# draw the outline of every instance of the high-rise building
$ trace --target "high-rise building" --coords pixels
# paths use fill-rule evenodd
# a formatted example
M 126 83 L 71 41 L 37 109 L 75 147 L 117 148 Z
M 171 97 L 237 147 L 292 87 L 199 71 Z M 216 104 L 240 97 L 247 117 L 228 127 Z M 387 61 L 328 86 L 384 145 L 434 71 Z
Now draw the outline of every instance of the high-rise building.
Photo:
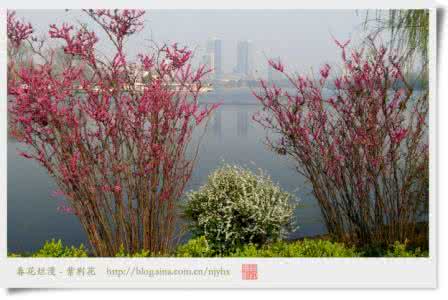
M 241 74 L 245 77 L 249 77 L 251 72 L 251 42 L 246 40 L 247 41 L 238 41 L 237 46 L 237 63 L 235 69 L 235 73 Z
M 222 41 L 218 39 L 215 39 L 214 42 L 214 64 L 215 74 L 218 76 L 222 75 L 223 71 L 222 70 Z
M 212 58 L 213 63 L 211 66 L 213 69 L 213 73 L 215 74 L 215 78 L 221 76 L 223 72 L 222 69 L 222 41 L 219 39 L 215 39 L 208 41 L 206 49 L 207 55 L 210 58 L 208 59 Z

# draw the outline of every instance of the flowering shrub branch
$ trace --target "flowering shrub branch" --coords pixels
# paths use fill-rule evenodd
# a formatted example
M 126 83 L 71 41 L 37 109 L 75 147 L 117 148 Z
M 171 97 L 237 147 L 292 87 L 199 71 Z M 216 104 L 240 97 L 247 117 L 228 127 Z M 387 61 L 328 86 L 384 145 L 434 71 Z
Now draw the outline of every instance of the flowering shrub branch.
M 114 256 L 122 246 L 127 253 L 134 253 L 143 249 L 155 253 L 167 253 L 172 247 L 176 226 L 176 205 L 190 177 L 197 152 L 197 146 L 191 142 L 193 129 L 206 121 L 216 106 L 200 107 L 198 101 L 202 78 L 209 71 L 201 66 L 195 71 L 190 64 L 191 51 L 176 45 L 160 47 L 155 53 L 141 54 L 136 64 L 130 63 L 124 52 L 125 38 L 142 29 L 144 11 L 128 10 L 85 10 L 87 14 L 103 28 L 115 48 L 112 60 L 101 59 L 95 50 L 98 39 L 95 33 L 84 27 L 79 29 L 67 24 L 60 26 L 50 25 L 49 38 L 62 41 L 64 54 L 71 59 L 58 72 L 51 53 L 48 60 L 40 64 L 35 62 L 15 64 L 9 70 L 15 76 L 9 76 L 8 93 L 11 97 L 10 111 L 13 134 L 22 142 L 29 146 L 29 151 L 21 154 L 24 158 L 36 160 L 53 176 L 85 230 L 95 255 L 100 256 Z M 16 48 L 29 38 L 33 27 L 14 21 L 12 12 L 8 17 L 8 36 L 10 45 Z M 138 79 L 143 77 L 150 78 L 143 86 Z
M 296 161 L 298 172 L 308 179 L 312 185 L 314 195 L 320 206 L 328 231 L 341 240 L 354 240 L 361 244 L 403 242 L 413 236 L 419 215 L 426 207 L 428 200 L 428 140 L 427 133 L 428 91 L 416 92 L 403 76 L 400 58 L 391 51 L 378 45 L 371 39 L 372 48 L 347 53 L 348 43 L 337 43 L 342 52 L 342 74 L 331 78 L 332 68 L 328 63 L 322 67 L 317 81 L 305 76 L 288 74 L 280 61 L 270 61 L 271 67 L 284 75 L 293 87 L 293 92 L 261 82 L 261 91 L 255 94 L 264 109 L 253 118 L 269 131 L 268 141 L 273 150 L 282 155 L 288 155 Z

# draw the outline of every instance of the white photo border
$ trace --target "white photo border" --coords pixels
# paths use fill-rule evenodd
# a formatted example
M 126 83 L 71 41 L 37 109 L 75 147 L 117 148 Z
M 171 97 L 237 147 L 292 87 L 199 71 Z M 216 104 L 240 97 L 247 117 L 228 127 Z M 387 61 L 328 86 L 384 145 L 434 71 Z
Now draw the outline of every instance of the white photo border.
M 298 3 L 294 1 L 271 1 L 260 0 L 253 3 L 229 0 L 218 3 L 214 1 L 137 1 L 126 1 L 126 8 L 169 9 L 195 8 L 212 9 L 234 8 L 241 9 L 354 9 L 377 8 L 430 8 L 429 60 L 430 66 L 429 128 L 430 172 L 429 232 L 430 238 L 429 257 L 425 258 L 204 258 L 50 258 L 7 258 L 7 147 L 6 36 L 6 9 L 0 9 L 0 85 L 1 100 L 0 107 L 0 220 L 0 286 L 11 288 L 201 288 L 437 288 L 437 188 L 437 163 L 438 159 L 437 146 L 437 54 L 436 9 L 433 1 L 404 0 L 391 1 L 325 1 L 321 0 L 310 3 Z M 29 277 L 17 276 L 17 268 L 42 267 L 55 267 L 57 276 Z M 59 8 L 47 0 L 38 2 L 32 1 L 10 2 L 9 8 Z M 96 273 L 95 277 L 70 277 L 61 271 L 69 267 L 80 268 L 95 267 Z M 82 0 L 75 4 L 89 8 L 100 7 L 123 8 L 123 2 L 113 0 L 93 2 Z M 241 264 L 258 264 L 258 280 L 241 280 Z M 142 270 L 175 270 L 177 275 L 165 276 L 137 275 Z M 123 271 L 123 276 L 110 276 L 111 269 Z

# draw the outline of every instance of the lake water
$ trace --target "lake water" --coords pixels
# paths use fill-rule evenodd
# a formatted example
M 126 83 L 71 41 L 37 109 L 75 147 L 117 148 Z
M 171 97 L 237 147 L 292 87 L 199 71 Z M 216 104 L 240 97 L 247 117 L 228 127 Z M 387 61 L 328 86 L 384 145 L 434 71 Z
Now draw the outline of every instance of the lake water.
M 225 104 L 221 105 L 210 121 L 201 145 L 197 164 L 187 190 L 196 189 L 206 182 L 208 174 L 225 163 L 241 165 L 254 170 L 261 169 L 268 173 L 274 182 L 279 184 L 282 188 L 296 196 L 300 204 L 296 211 L 296 222 L 299 228 L 291 234 L 289 238 L 295 238 L 326 233 L 317 204 L 311 193 L 311 189 L 294 169 L 294 163 L 283 156 L 279 156 L 269 150 L 264 143 L 265 135 L 264 129 L 252 120 L 252 115 L 261 108 L 257 104 L 249 89 L 233 89 L 219 90 L 202 95 L 206 102 L 214 102 L 223 100 Z M 53 238 L 62 239 L 67 245 L 78 245 L 82 243 L 89 245 L 82 228 L 75 216 L 59 212 L 57 208 L 64 200 L 53 195 L 54 191 L 58 189 L 53 180 L 49 177 L 44 169 L 35 162 L 19 156 L 17 150 L 22 146 L 14 140 L 8 140 L 8 221 L 7 225 L 8 243 L 8 251 L 13 252 L 34 251 L 46 241 Z

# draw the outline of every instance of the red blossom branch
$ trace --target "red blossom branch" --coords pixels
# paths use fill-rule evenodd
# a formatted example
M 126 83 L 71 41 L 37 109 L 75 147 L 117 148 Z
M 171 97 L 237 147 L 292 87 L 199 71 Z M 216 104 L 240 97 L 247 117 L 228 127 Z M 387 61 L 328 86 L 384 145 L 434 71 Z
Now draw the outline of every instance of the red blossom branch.
M 261 81 L 261 93 L 254 93 L 264 109 L 253 118 L 271 133 L 268 140 L 271 146 L 277 153 L 291 156 L 297 163 L 298 171 L 310 181 L 315 196 L 319 204 L 329 232 L 342 240 L 350 238 L 362 244 L 381 243 L 392 243 L 397 240 L 403 241 L 414 233 L 418 217 L 428 200 L 428 167 L 427 134 L 428 92 L 416 93 L 404 77 L 401 68 L 400 58 L 392 55 L 383 47 L 374 45 L 368 55 L 362 50 L 353 50 L 348 60 L 346 51 L 348 43 L 335 42 L 342 50 L 342 74 L 331 76 L 331 66 L 325 65 L 321 68 L 318 83 L 305 76 L 293 76 L 286 73 L 285 68 L 280 62 L 269 61 L 272 68 L 284 74 L 294 88 L 294 93 Z
M 177 214 L 176 210 L 177 204 L 191 175 L 198 145 L 192 142 L 193 130 L 205 122 L 217 106 L 199 106 L 198 99 L 201 87 L 201 80 L 208 71 L 203 67 L 194 70 L 190 63 L 192 51 L 175 45 L 162 47 L 153 53 L 139 55 L 139 63 L 132 64 L 124 51 L 124 38 L 140 30 L 143 25 L 142 17 L 144 12 L 128 10 L 88 10 L 88 14 L 101 25 L 116 46 L 113 60 L 108 64 L 99 60 L 95 50 L 98 39 L 95 33 L 84 28 L 78 30 L 65 23 L 61 28 L 51 24 L 49 32 L 50 38 L 62 41 L 65 54 L 69 58 L 77 58 L 58 71 L 52 59 L 42 64 L 17 65 L 9 71 L 14 74 L 8 83 L 8 93 L 12 98 L 9 108 L 13 132 L 18 139 L 29 146 L 29 153 L 21 153 L 23 157 L 36 160 L 53 176 L 69 204 L 69 208 L 60 209 L 65 212 L 73 210 L 80 220 L 90 241 L 94 253 L 99 256 L 113 256 L 122 246 L 130 253 L 144 249 L 156 253 L 167 253 L 173 246 Z M 11 31 L 19 31 L 20 26 Z

